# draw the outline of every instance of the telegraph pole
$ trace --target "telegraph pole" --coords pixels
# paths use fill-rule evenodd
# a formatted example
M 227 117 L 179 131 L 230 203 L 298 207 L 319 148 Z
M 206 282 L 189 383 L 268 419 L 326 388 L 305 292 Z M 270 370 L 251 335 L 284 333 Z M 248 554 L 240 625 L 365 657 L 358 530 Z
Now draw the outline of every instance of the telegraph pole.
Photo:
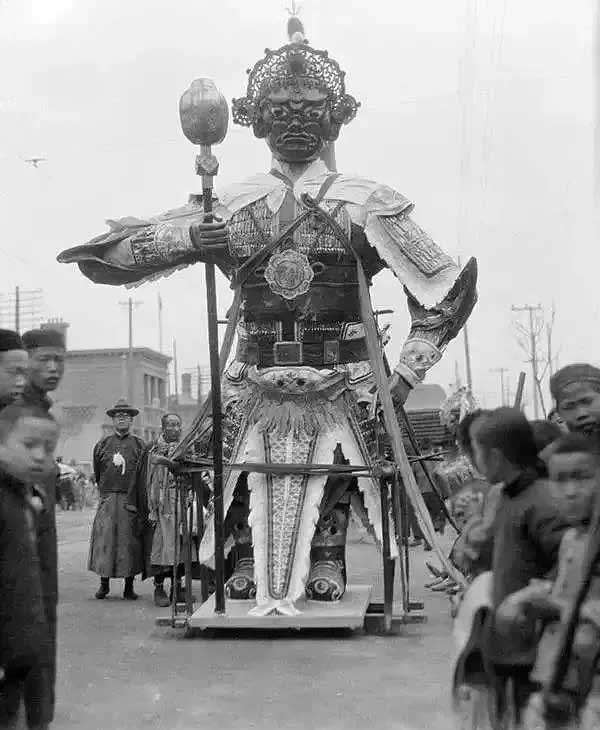
M 120 302 L 120 305 L 128 307 L 128 360 L 127 364 L 128 376 L 128 397 L 129 405 L 134 406 L 134 370 L 133 347 L 133 311 L 134 307 L 140 306 L 142 302 L 134 301 L 130 296 L 127 302 Z
M 507 390 L 505 384 L 505 375 L 509 369 L 502 367 L 490 370 L 490 372 L 500 374 L 501 394 L 501 404 L 502 406 L 506 405 L 507 399 Z
M 163 308 L 161 295 L 158 292 L 158 323 L 159 345 L 159 351 L 162 355 L 163 351 L 163 329 L 162 312 Z
M 468 329 L 468 325 L 466 321 L 462 329 L 463 333 L 465 356 L 465 366 L 467 385 L 470 394 L 473 394 L 473 384 L 471 360 L 469 340 Z M 459 256 L 457 260 L 460 268 L 461 265 L 461 260 Z
M 531 356 L 531 362 L 533 382 L 532 384 L 534 416 L 535 420 L 539 418 L 539 392 L 537 351 L 534 327 L 534 312 L 542 310 L 541 305 L 534 306 L 528 305 L 519 307 L 512 305 L 512 312 L 529 312 L 529 332 Z
M 176 341 L 177 340 L 173 339 L 173 354 L 174 376 L 174 382 L 175 386 L 174 391 L 175 397 L 175 401 L 176 407 L 178 404 L 178 396 L 179 392 L 178 373 L 177 348 Z
M 42 290 L 24 290 L 20 286 L 16 286 L 13 293 L 6 295 L 0 295 L 0 321 L 10 324 L 4 326 L 14 327 L 15 331 L 19 333 L 23 330 L 39 326 L 41 318 L 42 300 Z
M 20 290 L 19 286 L 16 286 L 15 291 L 15 331 L 20 334 Z

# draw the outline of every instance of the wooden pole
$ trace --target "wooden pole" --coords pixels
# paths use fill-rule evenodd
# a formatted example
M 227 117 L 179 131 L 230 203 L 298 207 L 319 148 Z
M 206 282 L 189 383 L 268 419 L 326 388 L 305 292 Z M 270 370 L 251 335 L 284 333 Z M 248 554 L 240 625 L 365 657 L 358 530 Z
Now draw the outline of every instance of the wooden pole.
M 173 343 L 173 356 L 174 378 L 174 385 L 175 405 L 178 406 L 178 398 L 179 388 L 178 377 L 179 377 L 178 373 L 177 350 L 176 341 L 174 338 Z
M 16 286 L 15 291 L 15 330 L 19 335 L 20 331 L 20 290 L 19 286 Z
M 389 519 L 390 511 L 389 491 L 387 482 L 383 479 L 380 479 L 380 495 L 382 527 L 382 547 L 384 590 L 384 633 L 391 633 L 392 628 L 393 610 L 394 568 L 394 562 L 391 558 L 390 545 L 390 523 Z
M 162 300 L 159 292 L 158 295 L 158 323 L 159 345 L 159 352 L 163 354 L 163 332 L 162 309 Z
M 473 384 L 472 371 L 470 347 L 467 322 L 463 326 L 463 334 L 465 357 L 465 365 L 467 385 L 469 393 L 473 394 Z M 461 260 L 458 256 L 458 263 L 461 267 Z
M 524 372 L 520 372 L 517 387 L 514 404 L 514 408 L 521 410 L 522 405 L 522 401 L 525 382 L 526 375 Z
M 129 297 L 128 302 L 128 396 L 129 404 L 133 406 L 134 405 L 133 400 L 133 301 L 131 297 Z
M 215 550 L 215 614 L 225 614 L 225 594 L 224 590 L 225 576 L 224 541 L 223 465 L 222 438 L 221 382 L 219 351 L 215 264 L 208 261 L 205 266 L 207 306 L 209 350 L 211 377 L 211 395 L 213 434 L 213 460 L 214 464 L 213 483 L 214 528 Z M 202 175 L 202 197 L 206 223 L 212 221 L 212 175 Z M 200 145 L 202 156 L 211 157 L 211 145 Z

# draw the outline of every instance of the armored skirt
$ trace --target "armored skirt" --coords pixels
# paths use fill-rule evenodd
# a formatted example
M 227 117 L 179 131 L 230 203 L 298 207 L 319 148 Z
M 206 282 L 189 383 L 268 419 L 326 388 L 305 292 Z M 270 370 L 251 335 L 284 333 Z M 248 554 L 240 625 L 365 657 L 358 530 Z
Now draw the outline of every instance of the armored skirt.
M 228 369 L 223 382 L 224 435 L 224 456 L 231 463 L 260 463 L 290 465 L 332 464 L 335 450 L 340 447 L 349 464 L 369 466 L 376 457 L 371 437 L 375 418 L 371 417 L 374 400 L 372 371 L 368 361 L 326 370 L 304 367 L 276 367 L 259 370 L 236 361 Z M 255 615 L 265 615 L 274 610 L 292 615 L 296 612 L 295 602 L 303 596 L 310 565 L 310 550 L 328 478 L 328 474 L 265 474 L 249 471 L 247 482 L 250 494 L 249 517 L 254 555 L 257 605 L 252 611 Z M 370 477 L 357 479 L 361 502 L 378 542 L 382 540 L 382 521 L 379 484 Z M 214 550 L 213 521 L 209 521 L 200 549 L 200 560 L 211 566 Z M 224 509 L 231 507 L 238 479 L 245 471 L 231 469 L 224 486 Z M 393 557 L 398 555 L 394 539 L 391 546 Z M 210 424 L 206 424 L 205 437 L 210 439 Z
M 88 569 L 105 578 L 120 578 L 132 576 L 144 572 L 144 560 L 142 544 L 139 534 L 139 523 L 137 515 L 127 504 L 127 493 L 107 493 L 101 497 L 93 524 L 90 545 Z

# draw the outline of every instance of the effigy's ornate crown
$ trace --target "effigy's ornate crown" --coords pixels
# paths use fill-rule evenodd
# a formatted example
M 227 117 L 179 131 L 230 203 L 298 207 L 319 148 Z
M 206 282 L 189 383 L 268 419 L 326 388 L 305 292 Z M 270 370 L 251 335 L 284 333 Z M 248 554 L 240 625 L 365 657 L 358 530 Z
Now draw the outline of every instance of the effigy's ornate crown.
M 345 73 L 334 59 L 330 58 L 327 51 L 312 48 L 305 39 L 303 27 L 297 17 L 293 16 L 288 24 L 288 32 L 292 42 L 276 50 L 265 49 L 265 58 L 258 61 L 253 68 L 247 71 L 249 76 L 246 96 L 232 101 L 232 114 L 234 123 L 244 126 L 251 126 L 257 117 L 259 103 L 267 94 L 285 87 L 307 87 L 326 91 L 331 99 L 333 116 L 342 123 L 347 123 L 354 118 L 360 104 L 345 89 Z

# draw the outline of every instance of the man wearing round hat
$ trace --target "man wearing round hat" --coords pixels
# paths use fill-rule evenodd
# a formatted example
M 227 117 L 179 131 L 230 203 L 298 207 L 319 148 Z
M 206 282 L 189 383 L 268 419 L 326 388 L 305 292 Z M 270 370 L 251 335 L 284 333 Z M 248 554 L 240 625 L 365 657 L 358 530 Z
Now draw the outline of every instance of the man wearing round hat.
M 579 363 L 566 366 L 557 371 L 550 380 L 550 387 L 552 395 L 556 403 L 556 411 L 570 431 L 584 433 L 592 436 L 600 441 L 600 369 L 592 365 L 583 363 Z
M 93 466 L 100 499 L 93 525 L 91 537 L 88 568 L 99 575 L 101 579 L 100 587 L 95 595 L 97 599 L 104 599 L 110 591 L 109 578 L 125 578 L 123 599 L 135 601 L 138 597 L 133 588 L 135 574 L 144 573 L 144 561 L 142 533 L 146 510 L 143 468 L 145 449 L 143 440 L 130 432 L 133 420 L 140 412 L 122 399 L 106 412 L 113 422 L 114 433 L 104 437 L 96 444 L 93 454 Z
M 0 410 L 22 395 L 27 381 L 27 371 L 28 357 L 21 338 L 15 331 L 0 328 Z

